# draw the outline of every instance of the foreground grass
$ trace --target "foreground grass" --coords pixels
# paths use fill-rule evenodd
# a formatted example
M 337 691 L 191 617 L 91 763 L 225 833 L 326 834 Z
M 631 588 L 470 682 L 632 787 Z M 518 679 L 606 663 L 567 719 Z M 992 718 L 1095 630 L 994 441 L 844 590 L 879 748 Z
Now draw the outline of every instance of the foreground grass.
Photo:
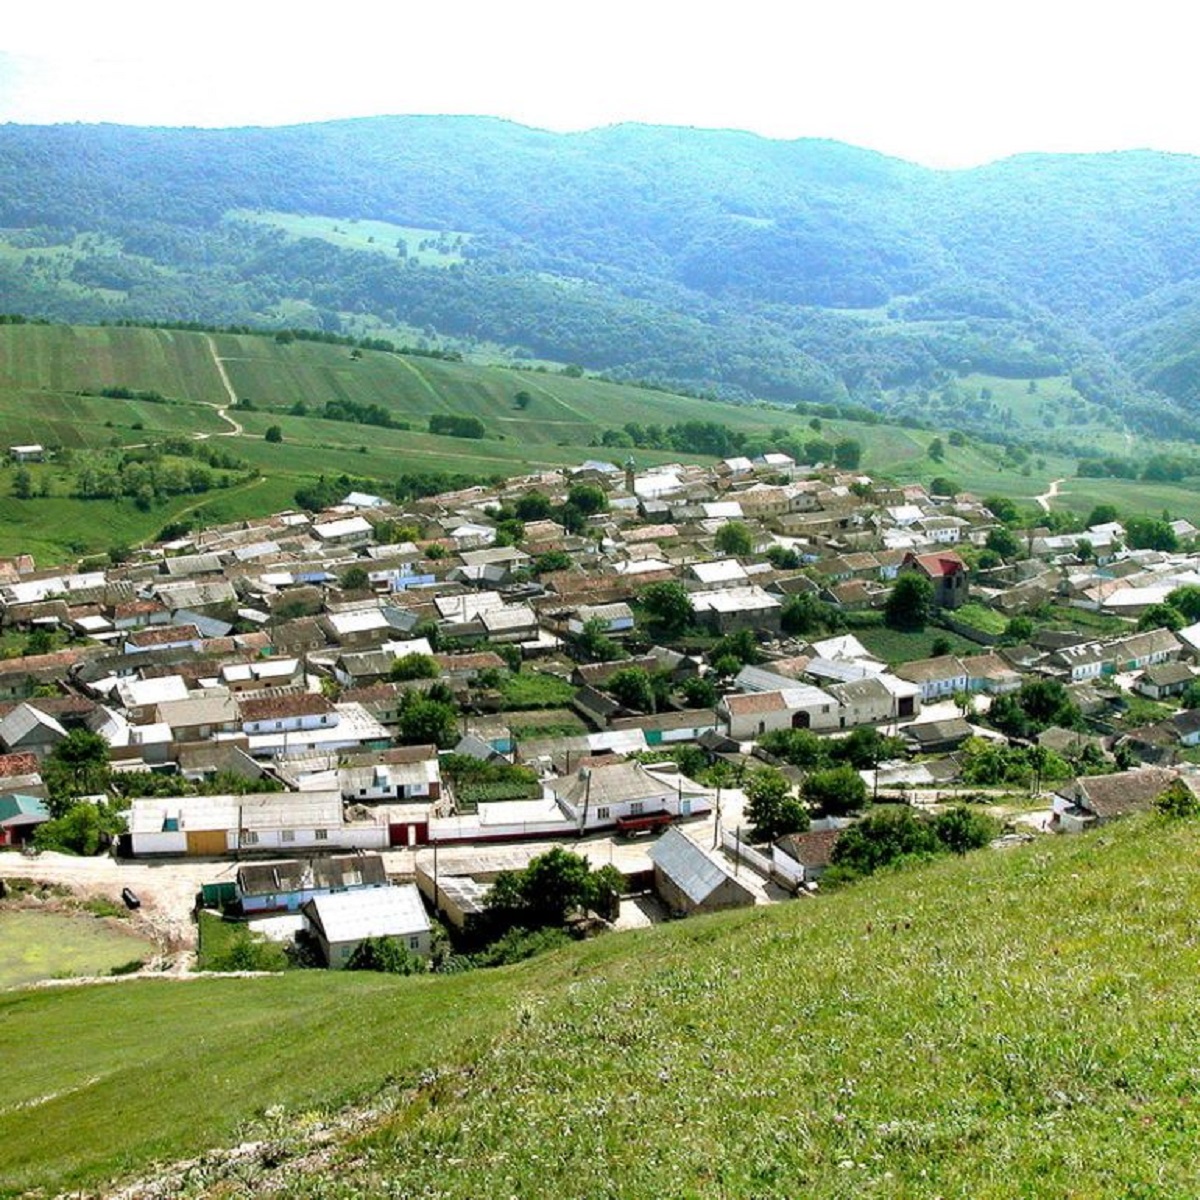
M 0 1119 L 0 1195 L 35 1187 L 85 1186 L 241 1136 L 269 1105 L 285 1105 L 284 1126 L 300 1127 L 304 1112 L 366 1096 L 390 1083 L 417 1087 L 395 1114 L 335 1149 L 335 1162 L 269 1176 L 250 1166 L 210 1194 L 311 1197 L 444 1196 L 1179 1197 L 1198 1193 L 1194 1148 L 1200 1128 L 1200 934 L 1196 921 L 1200 828 L 1133 821 L 1086 836 L 971 857 L 878 879 L 816 902 L 740 912 L 600 939 L 510 969 L 418 981 L 299 974 L 269 979 L 130 984 L 66 993 L 15 993 L 0 999 L 0 1032 L 13 1054 Z
M 304 1176 L 281 1189 L 289 1196 L 779 1196 L 1195 1196 L 1200 1034 L 1194 828 L 1166 832 L 1127 825 L 1074 841 L 985 855 L 875 882 L 822 902 L 733 915 L 588 946 L 572 954 L 574 978 L 527 1005 L 518 1028 L 488 1053 L 468 1080 L 448 1079 L 421 1106 L 347 1149 L 337 1172 Z

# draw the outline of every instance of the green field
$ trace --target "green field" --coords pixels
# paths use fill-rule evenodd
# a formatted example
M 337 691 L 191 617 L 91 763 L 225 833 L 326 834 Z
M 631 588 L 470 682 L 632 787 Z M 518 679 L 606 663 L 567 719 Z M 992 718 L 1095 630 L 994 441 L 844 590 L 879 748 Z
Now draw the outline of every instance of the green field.
M 1 446 L 34 442 L 71 450 L 114 451 L 190 434 L 206 437 L 262 472 L 262 478 L 196 497 L 179 496 L 140 512 L 131 502 L 72 500 L 70 463 L 31 468 L 37 485 L 48 475 L 49 498 L 13 499 L 11 467 L 0 467 L 0 555 L 30 550 L 45 564 L 147 539 L 182 514 L 195 513 L 207 523 L 260 515 L 294 505 L 295 489 L 319 475 L 348 476 L 385 491 L 401 473 L 438 471 L 490 477 L 572 465 L 592 456 L 622 461 L 630 451 L 596 445 L 602 432 L 632 422 L 718 421 L 765 443 L 777 429 L 812 439 L 808 419 L 779 406 L 722 404 L 545 371 L 470 364 L 300 341 L 280 345 L 273 337 L 129 328 L 0 325 L 0 440 Z M 1200 523 L 1200 493 L 1191 486 L 1074 478 L 1075 459 L 1034 452 L 1027 466 L 1017 469 L 1001 448 L 977 441 L 946 449 L 944 461 L 930 459 L 927 448 L 939 431 L 823 419 L 820 438 L 855 437 L 863 446 L 862 470 L 875 476 L 927 483 L 941 475 L 980 495 L 1001 494 L 1030 504 L 1055 479 L 1066 479 L 1054 504 L 1085 515 L 1100 500 L 1115 502 L 1126 513 L 1168 511 Z M 328 420 L 315 415 L 330 400 L 382 407 L 407 430 Z M 488 434 L 481 441 L 428 434 L 429 416 L 440 413 L 480 418 Z M 165 404 L 79 394 L 116 386 L 160 393 Z M 677 452 L 633 450 L 639 467 L 679 459 Z M 222 368 L 237 399 L 255 407 L 218 414 L 230 401 Z M 271 425 L 281 426 L 283 442 L 267 444 L 262 437 Z M 531 398 L 523 409 L 515 401 L 521 391 Z M 231 419 L 245 427 L 235 435 Z M 291 415 L 298 404 L 308 415 Z
M 1200 952 L 1194 934 L 1200 825 L 1134 819 L 1078 838 L 1052 839 L 895 873 L 815 901 L 738 912 L 594 940 L 512 968 L 421 980 L 302 972 L 250 980 L 158 981 L 0 996 L 0 1023 L 9 1054 L 0 1113 L 0 1196 L 31 1189 L 94 1188 L 211 1146 L 270 1136 L 272 1161 L 307 1152 L 320 1111 L 368 1098 L 380 1113 L 325 1161 L 276 1177 L 247 1162 L 223 1184 L 214 1172 L 197 1177 L 207 1194 L 306 1197 L 436 1196 L 789 1197 L 1177 1197 L 1195 1195 L 1200 1046 Z
M 118 928 L 111 922 L 103 922 L 91 916 L 20 910 L 0 911 L 0 990 L 44 979 L 106 974 L 113 969 L 147 957 L 153 952 L 153 944 L 131 930 Z
M 240 209 L 226 213 L 226 220 L 248 221 L 280 230 L 292 239 L 317 238 L 339 248 L 375 253 L 396 259 L 400 241 L 405 244 L 407 259 L 414 260 L 423 266 L 450 266 L 462 261 L 460 250 L 473 237 L 469 233 L 418 228 L 375 220 Z

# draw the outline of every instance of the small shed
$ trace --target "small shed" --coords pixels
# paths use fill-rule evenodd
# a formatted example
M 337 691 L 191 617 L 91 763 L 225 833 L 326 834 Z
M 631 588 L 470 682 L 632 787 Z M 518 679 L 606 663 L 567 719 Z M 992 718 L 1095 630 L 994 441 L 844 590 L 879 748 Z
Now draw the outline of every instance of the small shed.
M 20 463 L 31 462 L 42 462 L 45 457 L 45 448 L 39 444 L 9 446 L 10 459 L 14 462 Z
M 654 890 L 673 913 L 689 915 L 754 905 L 754 895 L 719 862 L 711 857 L 687 836 L 677 829 L 668 829 L 650 850 L 649 855 L 654 865 Z

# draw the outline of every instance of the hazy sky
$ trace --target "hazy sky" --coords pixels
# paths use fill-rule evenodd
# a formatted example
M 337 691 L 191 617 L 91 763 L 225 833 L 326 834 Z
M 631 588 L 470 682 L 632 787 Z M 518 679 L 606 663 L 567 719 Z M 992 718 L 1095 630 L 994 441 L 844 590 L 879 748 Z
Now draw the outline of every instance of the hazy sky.
M 1200 154 L 1192 34 L 1199 21 L 1184 3 L 1053 0 L 839 0 L 745 1 L 721 5 L 669 0 L 505 0 L 376 3 L 358 0 L 319 6 L 263 0 L 215 0 L 193 5 L 135 0 L 69 0 L 65 3 L 13 6 L 0 27 L 0 122 L 98 121 L 171 125 L 277 124 L 387 113 L 483 113 L 555 130 L 576 130 L 626 121 L 748 129 L 775 138 L 830 137 L 936 166 L 972 165 L 1025 150 L 1083 151 L 1144 147 Z

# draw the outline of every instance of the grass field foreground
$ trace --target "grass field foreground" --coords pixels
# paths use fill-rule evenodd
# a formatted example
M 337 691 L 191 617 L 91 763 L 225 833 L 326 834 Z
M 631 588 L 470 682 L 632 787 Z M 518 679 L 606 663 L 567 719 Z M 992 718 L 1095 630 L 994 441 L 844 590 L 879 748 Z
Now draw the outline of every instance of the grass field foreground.
M 1195 934 L 1200 826 L 1136 819 L 1079 837 L 978 854 L 876 879 L 818 901 L 736 912 L 597 940 L 507 969 L 423 980 L 299 973 L 267 979 L 136 983 L 58 993 L 13 992 L 0 997 L 0 1028 L 15 1054 L 0 1115 L 0 1194 L 88 1185 L 267 1129 L 254 1124 L 275 1104 L 273 1159 L 306 1151 L 309 1112 L 400 1087 L 399 1109 L 335 1149 L 333 1161 L 276 1175 L 263 1163 L 198 1189 L 205 1194 L 304 1197 L 561 1195 L 566 1196 L 1007 1196 L 1174 1197 L 1195 1194 L 1200 1108 L 1200 939 Z

